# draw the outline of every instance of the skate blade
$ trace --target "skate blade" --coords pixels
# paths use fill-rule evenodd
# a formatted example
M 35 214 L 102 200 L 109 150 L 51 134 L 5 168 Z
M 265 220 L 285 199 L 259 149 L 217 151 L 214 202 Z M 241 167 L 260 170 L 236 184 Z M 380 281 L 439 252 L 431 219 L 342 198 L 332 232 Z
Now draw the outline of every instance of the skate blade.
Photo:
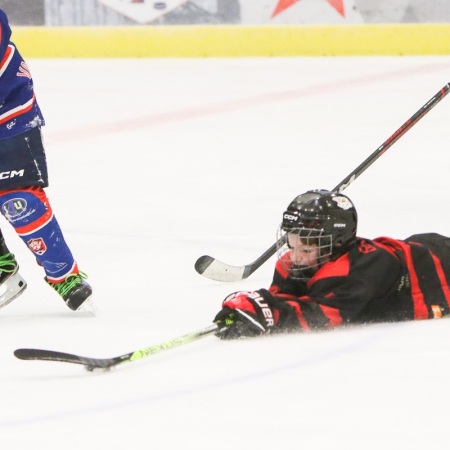
M 97 309 L 95 304 L 93 301 L 92 296 L 91 296 L 85 300 L 76 311 L 75 311 L 77 315 L 96 316 L 97 312 Z
M 27 286 L 26 281 L 22 278 L 18 272 L 9 277 L 0 287 L 0 309 L 7 305 L 23 293 Z

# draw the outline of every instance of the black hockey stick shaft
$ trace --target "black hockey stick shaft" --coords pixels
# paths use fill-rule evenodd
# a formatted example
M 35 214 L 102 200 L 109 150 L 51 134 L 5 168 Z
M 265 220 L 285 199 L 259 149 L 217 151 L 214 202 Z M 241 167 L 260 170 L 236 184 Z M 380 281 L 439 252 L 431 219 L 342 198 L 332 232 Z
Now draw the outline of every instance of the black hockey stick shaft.
M 163 351 L 169 350 L 198 340 L 208 336 L 218 334 L 221 330 L 216 323 L 207 327 L 154 345 L 119 356 L 108 358 L 95 358 L 82 356 L 70 353 L 64 353 L 59 351 L 29 348 L 22 348 L 14 351 L 14 355 L 18 358 L 24 360 L 29 360 L 52 361 L 70 363 L 82 365 L 88 370 L 101 369 L 107 370 L 115 366 L 130 362 L 137 361 Z
M 345 189 L 358 177 L 366 170 L 399 139 L 435 106 L 447 95 L 450 90 L 450 83 L 448 83 L 439 91 L 413 115 L 381 145 L 363 162 L 350 174 L 333 189 L 333 192 L 341 192 Z
M 399 139 L 447 95 L 450 89 L 450 83 L 448 83 L 443 87 L 381 145 L 363 162 L 334 188 L 331 192 L 341 192 L 347 188 L 350 184 L 366 170 Z M 228 265 L 206 255 L 199 258 L 195 264 L 195 268 L 198 273 L 215 280 L 220 281 L 236 281 L 247 278 L 269 259 L 274 255 L 279 245 L 282 245 L 284 237 L 274 244 L 253 262 L 245 266 L 238 267 Z

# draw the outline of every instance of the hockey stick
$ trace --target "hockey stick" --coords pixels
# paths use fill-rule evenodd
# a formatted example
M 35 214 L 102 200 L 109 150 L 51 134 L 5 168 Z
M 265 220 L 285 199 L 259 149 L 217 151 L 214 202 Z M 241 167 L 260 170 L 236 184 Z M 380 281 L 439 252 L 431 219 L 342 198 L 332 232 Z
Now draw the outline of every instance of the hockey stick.
M 213 280 L 231 282 L 246 279 L 271 257 L 275 253 L 278 246 L 283 244 L 283 236 L 259 257 L 253 262 L 244 266 L 235 266 L 229 265 L 207 255 L 202 256 L 195 262 L 195 270 L 200 274 Z M 450 89 L 450 82 L 441 89 L 382 144 L 363 162 L 334 188 L 332 192 L 341 192 L 345 189 L 397 141 L 401 137 L 446 96 Z
M 18 349 L 14 351 L 14 355 L 18 358 L 24 360 L 55 361 L 60 362 L 79 364 L 82 365 L 89 371 L 96 369 L 102 369 L 107 370 L 115 366 L 129 362 L 140 360 L 149 356 L 183 345 L 220 332 L 219 328 L 216 323 L 206 328 L 172 339 L 151 346 L 146 348 L 128 353 L 120 356 L 108 358 L 91 358 L 68 353 L 64 353 L 56 351 L 48 350 L 25 348 Z

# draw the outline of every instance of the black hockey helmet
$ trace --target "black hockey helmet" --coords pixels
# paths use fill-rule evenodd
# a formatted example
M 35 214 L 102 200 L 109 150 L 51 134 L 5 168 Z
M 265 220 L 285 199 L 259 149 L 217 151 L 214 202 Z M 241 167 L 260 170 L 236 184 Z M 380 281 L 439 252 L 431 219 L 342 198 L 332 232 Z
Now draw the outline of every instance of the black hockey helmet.
M 319 251 L 317 264 L 302 267 L 296 278 L 310 278 L 311 274 L 323 263 L 345 252 L 356 239 L 357 221 L 357 212 L 351 200 L 343 194 L 324 190 L 312 190 L 298 196 L 290 203 L 287 209 L 283 214 L 283 218 L 279 228 L 279 240 L 278 256 L 293 277 L 292 269 L 296 273 L 299 269 L 288 255 L 291 247 L 288 237 L 297 235 L 304 245 L 317 246 Z

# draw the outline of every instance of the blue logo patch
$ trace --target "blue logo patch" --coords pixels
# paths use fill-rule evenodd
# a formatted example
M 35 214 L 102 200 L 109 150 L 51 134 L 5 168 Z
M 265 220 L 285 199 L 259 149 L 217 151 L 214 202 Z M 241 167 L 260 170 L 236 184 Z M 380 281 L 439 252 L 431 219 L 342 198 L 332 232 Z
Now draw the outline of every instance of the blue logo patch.
M 12 219 L 18 216 L 23 213 L 26 209 L 27 207 L 27 203 L 25 199 L 21 198 L 14 198 L 3 203 L 2 208 L 4 214 L 7 218 Z

